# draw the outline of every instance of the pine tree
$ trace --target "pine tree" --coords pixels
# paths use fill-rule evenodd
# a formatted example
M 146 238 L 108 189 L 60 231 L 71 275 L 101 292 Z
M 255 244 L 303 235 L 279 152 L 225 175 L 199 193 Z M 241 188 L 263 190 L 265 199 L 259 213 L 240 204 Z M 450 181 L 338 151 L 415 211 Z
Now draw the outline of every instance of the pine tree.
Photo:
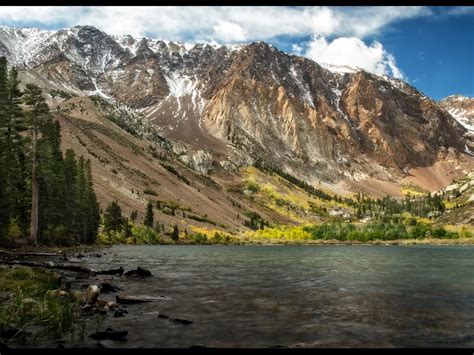
M 135 210 L 131 213 L 130 218 L 130 219 L 134 224 L 136 220 L 138 215 L 138 211 L 136 210 Z
M 78 239 L 77 240 L 78 243 L 82 243 L 84 231 L 83 227 L 86 219 L 86 200 L 85 193 L 86 189 L 85 170 L 85 162 L 83 157 L 81 156 L 78 161 L 77 168 L 77 186 L 76 211 L 77 227 L 76 234 Z
M 24 93 L 24 103 L 28 106 L 29 110 L 26 112 L 27 124 L 30 129 L 31 147 L 32 174 L 31 176 L 32 196 L 30 230 L 30 242 L 36 245 L 38 241 L 39 231 L 39 165 L 40 159 L 38 147 L 41 136 L 41 131 L 44 125 L 51 120 L 49 108 L 46 103 L 40 88 L 33 84 L 27 84 Z
M 88 159 L 85 163 L 85 184 L 86 190 L 85 192 L 86 196 L 87 216 L 85 230 L 85 242 L 91 244 L 96 242 L 97 238 L 98 230 L 100 223 L 100 209 L 95 192 L 93 188 L 92 172 L 91 167 L 91 161 Z
M 152 228 L 153 228 L 154 224 L 154 219 L 153 204 L 151 200 L 148 201 L 146 213 L 144 221 L 144 225 L 149 227 Z
M 9 208 L 7 198 L 7 178 L 5 173 L 6 159 L 5 153 L 6 149 L 7 111 L 8 94 L 7 85 L 7 62 L 5 57 L 1 57 L 0 60 L 0 162 L 1 166 L 0 173 L 0 235 L 4 237 L 9 221 Z
M 60 128 L 59 123 L 51 120 L 43 125 L 41 130 L 42 134 L 38 147 L 40 159 L 39 167 L 40 195 L 39 201 L 40 213 L 40 232 L 44 229 L 51 229 L 61 224 L 64 218 L 65 206 L 65 200 L 63 162 L 62 153 L 60 147 Z
M 108 233 L 108 232 L 113 231 L 122 231 L 123 221 L 122 212 L 119 205 L 116 201 L 112 201 L 107 207 L 104 216 L 104 231 Z
M 77 219 L 78 199 L 77 193 L 78 185 L 77 187 L 78 169 L 74 151 L 68 149 L 65 154 L 65 157 L 63 162 L 64 186 L 64 200 L 63 223 L 68 230 L 73 233 L 77 233 Z
M 173 228 L 172 234 L 171 237 L 172 240 L 177 241 L 179 240 L 179 230 L 177 225 L 175 224 Z
M 7 88 L 7 100 L 4 109 L 5 117 L 3 131 L 5 134 L 4 140 L 5 144 L 3 148 L 3 156 L 6 164 L 2 164 L 2 169 L 4 169 L 6 190 L 5 201 L 9 207 L 9 221 L 16 219 L 24 227 L 24 211 L 25 207 L 24 203 L 26 191 L 26 184 L 24 172 L 25 168 L 23 165 L 25 162 L 23 140 L 18 131 L 24 130 L 23 113 L 20 106 L 22 94 L 18 86 L 19 85 L 18 74 L 15 68 L 11 68 L 6 82 Z

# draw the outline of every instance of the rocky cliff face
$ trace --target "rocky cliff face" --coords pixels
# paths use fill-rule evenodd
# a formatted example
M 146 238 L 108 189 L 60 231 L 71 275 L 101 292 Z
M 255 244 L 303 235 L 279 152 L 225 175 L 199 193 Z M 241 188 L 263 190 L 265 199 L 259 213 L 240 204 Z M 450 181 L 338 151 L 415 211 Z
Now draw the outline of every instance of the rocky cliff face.
M 395 182 L 406 176 L 410 169 L 430 167 L 449 158 L 452 167 L 473 164 L 472 151 L 465 121 L 454 119 L 466 103 L 456 108 L 451 100 L 437 103 L 402 81 L 353 69 L 341 71 L 298 56 L 289 55 L 265 43 L 260 42 L 236 46 L 186 45 L 178 43 L 126 36 L 110 36 L 93 27 L 79 26 L 55 32 L 5 27 L 0 27 L 0 53 L 21 69 L 23 82 L 34 82 L 48 89 L 61 90 L 79 95 L 96 95 L 123 103 L 142 113 L 143 119 L 156 125 L 162 135 L 183 143 L 190 151 L 180 159 L 206 175 L 214 162 L 229 170 L 258 161 L 279 167 L 310 182 L 321 180 L 334 184 L 346 181 L 363 181 L 370 179 Z
M 467 131 L 465 135 L 466 143 L 465 150 L 472 155 L 474 155 L 474 98 L 470 98 L 459 95 L 454 95 L 446 98 L 440 101 L 439 105 L 443 108 L 459 122 Z

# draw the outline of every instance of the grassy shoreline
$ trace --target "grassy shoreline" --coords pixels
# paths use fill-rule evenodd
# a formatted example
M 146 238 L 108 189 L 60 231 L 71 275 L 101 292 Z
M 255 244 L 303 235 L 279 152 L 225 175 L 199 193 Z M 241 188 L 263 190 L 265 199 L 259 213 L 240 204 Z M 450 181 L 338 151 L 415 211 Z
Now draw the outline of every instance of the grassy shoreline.
M 356 241 L 324 240 L 319 239 L 317 240 L 266 240 L 268 239 L 262 240 L 243 240 L 238 242 L 220 243 L 195 243 L 192 241 L 181 241 L 173 245 L 305 245 L 309 246 L 332 245 L 409 245 L 474 245 L 474 238 L 445 239 L 427 238 L 422 240 L 412 239 L 383 240 L 365 241 Z

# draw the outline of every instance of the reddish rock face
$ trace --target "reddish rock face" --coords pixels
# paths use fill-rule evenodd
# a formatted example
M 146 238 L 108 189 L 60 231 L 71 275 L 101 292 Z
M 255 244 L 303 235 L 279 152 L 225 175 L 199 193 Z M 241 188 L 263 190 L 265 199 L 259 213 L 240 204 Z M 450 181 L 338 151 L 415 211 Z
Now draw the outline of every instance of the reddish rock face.
M 201 44 L 189 46 L 179 43 L 110 36 L 90 26 L 78 26 L 71 29 L 41 34 L 3 28 L 0 32 L 0 53 L 22 69 L 24 82 L 35 81 L 45 87 L 59 89 L 81 95 L 99 94 L 126 104 L 142 112 L 146 120 L 158 125 L 163 135 L 193 146 L 195 150 L 206 149 L 222 162 L 231 162 L 237 166 L 260 160 L 281 168 L 311 182 L 319 179 L 334 183 L 344 180 L 363 180 L 367 178 L 396 181 L 412 168 L 433 166 L 436 162 L 447 159 L 472 161 L 470 140 L 465 123 L 461 124 L 454 117 L 462 112 L 470 112 L 466 117 L 472 123 L 473 101 L 447 99 L 438 104 L 402 81 L 357 70 L 343 73 L 328 70 L 308 59 L 284 53 L 265 43 L 260 42 L 239 46 L 213 46 Z M 21 42 L 16 46 L 29 55 L 19 54 L 10 48 L 16 31 L 26 37 L 41 39 Z

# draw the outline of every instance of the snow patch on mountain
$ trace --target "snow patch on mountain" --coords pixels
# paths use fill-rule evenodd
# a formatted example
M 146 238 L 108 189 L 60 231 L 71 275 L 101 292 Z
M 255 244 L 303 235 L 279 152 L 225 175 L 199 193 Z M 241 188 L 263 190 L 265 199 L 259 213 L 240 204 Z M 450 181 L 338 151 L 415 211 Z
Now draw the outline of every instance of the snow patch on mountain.
M 468 115 L 468 111 L 464 109 L 456 108 L 450 108 L 446 110 L 464 127 L 470 132 L 474 132 L 474 120 L 470 119 L 467 115 Z
M 292 76 L 300 90 L 301 91 L 303 100 L 311 107 L 314 108 L 314 102 L 307 83 L 302 80 L 301 76 L 297 71 L 294 65 L 291 65 L 290 71 L 290 75 Z
M 352 67 L 344 65 L 338 65 L 326 63 L 320 63 L 318 62 L 319 65 L 328 70 L 334 73 L 342 74 L 349 73 L 355 73 L 363 70 L 363 69 L 356 67 Z
M 8 59 L 15 65 L 20 66 L 27 66 L 30 60 L 42 49 L 43 49 L 50 39 L 56 32 L 34 28 L 21 28 L 4 26 L 0 26 L 0 42 L 8 49 L 10 56 L 7 55 Z
M 164 76 L 170 91 L 170 95 L 178 98 L 182 97 L 186 95 L 190 95 L 195 89 L 197 82 L 192 80 L 192 77 L 178 73 L 174 72 Z

